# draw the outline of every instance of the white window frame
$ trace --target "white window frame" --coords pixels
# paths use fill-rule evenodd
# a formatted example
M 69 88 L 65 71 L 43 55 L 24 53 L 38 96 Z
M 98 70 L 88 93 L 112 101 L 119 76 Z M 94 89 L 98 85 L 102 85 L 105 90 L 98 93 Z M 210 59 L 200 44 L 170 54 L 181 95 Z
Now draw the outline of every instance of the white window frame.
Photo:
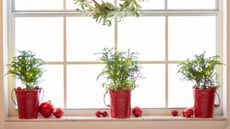
M 143 61 L 140 63 L 147 64 L 165 64 L 165 75 L 166 79 L 165 88 L 165 102 L 166 108 L 143 109 L 146 115 L 157 115 L 161 116 L 164 115 L 168 115 L 171 110 L 168 106 L 168 64 L 174 64 L 182 62 L 180 61 L 169 61 L 168 58 L 168 17 L 171 16 L 216 16 L 217 39 L 216 43 L 218 49 L 216 54 L 220 55 L 222 57 L 224 56 L 223 34 L 223 8 L 222 6 L 223 0 L 216 0 L 216 8 L 212 10 L 207 9 L 185 10 L 179 9 L 181 10 L 171 10 L 167 9 L 167 0 L 165 0 L 165 10 L 144 10 L 143 17 L 148 16 L 165 16 L 165 61 Z M 66 91 L 67 80 L 66 77 L 67 64 L 102 64 L 97 61 L 75 61 L 67 62 L 66 57 L 66 17 L 73 17 L 77 16 L 79 17 L 83 17 L 83 15 L 74 11 L 69 11 L 57 10 L 53 11 L 47 10 L 35 10 L 37 11 L 29 10 L 24 10 L 16 11 L 14 7 L 15 6 L 13 0 L 8 0 L 8 42 L 7 51 L 9 61 L 13 57 L 14 53 L 14 47 L 15 49 L 14 42 L 14 25 L 15 23 L 14 18 L 17 17 L 63 17 L 64 39 L 63 43 L 64 62 L 45 62 L 48 64 L 62 64 L 64 67 L 64 107 L 66 107 L 67 98 Z M 65 109 L 65 115 L 92 115 L 97 109 Z M 16 116 L 17 112 L 14 107 L 15 107 L 11 101 L 9 96 L 9 107 L 8 105 L 9 116 Z M 8 91 L 9 95 L 12 90 L 15 83 L 12 77 L 8 76 L 8 84 L 9 86 Z M 116 49 L 118 45 L 117 40 L 117 19 L 115 19 L 114 26 L 114 31 L 115 31 L 114 35 L 115 41 L 114 46 Z M 224 85 L 224 76 L 223 68 L 220 68 L 218 72 L 223 74 L 220 74 L 222 79 L 220 83 Z M 223 106 L 217 110 L 217 115 L 223 115 Z M 221 100 L 223 100 L 223 88 L 219 89 L 221 96 Z M 63 0 L 63 7 L 65 10 L 65 0 Z M 184 110 L 182 108 L 177 110 Z M 107 108 L 103 110 L 108 110 Z

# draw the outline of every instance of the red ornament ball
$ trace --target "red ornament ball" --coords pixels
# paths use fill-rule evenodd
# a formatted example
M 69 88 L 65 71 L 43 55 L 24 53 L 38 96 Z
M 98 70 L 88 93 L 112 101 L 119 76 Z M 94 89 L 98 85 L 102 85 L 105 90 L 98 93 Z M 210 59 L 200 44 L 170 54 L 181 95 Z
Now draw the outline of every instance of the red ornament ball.
M 137 106 L 132 109 L 132 113 L 135 117 L 139 117 L 142 116 L 143 111 L 142 110 L 140 107 Z
M 102 111 L 101 114 L 103 117 L 108 117 L 108 113 L 106 111 Z
M 63 109 L 58 107 L 59 108 L 55 108 L 53 111 L 53 115 L 57 118 L 61 118 L 62 117 L 64 113 Z
M 186 108 L 184 111 L 184 116 L 188 118 L 192 117 L 193 113 L 193 109 L 191 108 Z
M 39 107 L 39 110 L 40 114 L 46 118 L 50 117 L 52 114 L 54 109 L 53 108 L 53 104 L 49 101 L 45 102 L 42 102 Z
M 102 115 L 101 111 L 96 111 L 95 114 L 96 117 L 100 117 Z
M 178 115 L 178 111 L 176 110 L 172 110 L 171 114 L 173 115 L 171 116 L 177 116 Z

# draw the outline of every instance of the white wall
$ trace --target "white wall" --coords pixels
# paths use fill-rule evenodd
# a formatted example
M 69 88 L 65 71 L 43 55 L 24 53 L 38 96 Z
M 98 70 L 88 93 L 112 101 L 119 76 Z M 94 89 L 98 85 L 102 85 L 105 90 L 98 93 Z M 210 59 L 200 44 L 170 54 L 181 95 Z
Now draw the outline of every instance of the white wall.
M 207 121 L 174 121 L 156 121 L 130 122 L 120 121 L 113 122 L 115 121 L 94 122 L 96 121 L 86 122 L 61 121 L 47 122 L 16 122 L 18 121 L 12 122 L 4 122 L 4 115 L 5 117 L 4 110 L 4 101 L 3 75 L 3 10 L 2 12 L 3 6 L 3 0 L 1 0 L 0 3 L 0 129 L 66 129 L 77 129 L 75 128 L 84 129 L 91 129 L 89 128 L 96 129 L 107 129 L 111 128 L 116 129 L 138 129 L 136 128 L 145 129 L 149 129 L 153 128 L 160 129 L 230 129 L 230 121 L 229 119 L 227 123 L 223 121 Z M 230 48 L 230 2 L 228 2 L 228 25 L 229 23 L 228 30 L 228 51 Z M 227 103 L 227 106 L 229 112 L 230 110 L 230 103 Z M 228 65 L 228 72 L 230 75 L 230 65 Z M 230 76 L 228 76 L 228 84 L 230 84 Z M 228 64 L 230 64 L 230 56 L 229 55 L 228 59 Z M 227 117 L 230 118 L 230 113 L 227 113 Z M 228 99 L 230 102 L 230 95 L 228 95 Z M 230 55 L 230 52 L 229 50 L 227 54 Z M 230 94 L 230 88 L 228 90 Z
M 229 85 L 230 83 L 230 1 L 228 0 L 227 1 L 227 47 L 228 49 L 227 53 L 228 57 L 228 61 L 227 64 L 229 64 L 227 67 L 228 76 L 227 79 Z M 228 86 L 228 90 L 227 99 L 228 97 L 227 101 L 228 99 L 227 106 L 227 112 L 228 110 L 227 115 L 228 121 L 226 127 L 226 129 L 230 129 L 230 122 L 229 117 L 230 119 L 230 112 L 229 114 L 230 108 L 230 101 L 229 103 L 230 97 L 230 86 Z
M 0 129 L 4 129 L 4 107 L 3 90 L 4 92 L 3 87 L 3 9 L 2 11 L 3 7 L 3 1 L 1 0 L 0 3 Z

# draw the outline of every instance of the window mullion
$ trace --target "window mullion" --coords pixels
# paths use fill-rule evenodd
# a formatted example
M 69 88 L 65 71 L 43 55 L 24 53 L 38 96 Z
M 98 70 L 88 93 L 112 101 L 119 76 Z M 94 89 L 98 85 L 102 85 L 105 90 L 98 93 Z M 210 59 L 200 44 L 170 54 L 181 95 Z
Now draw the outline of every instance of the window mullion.
M 66 10 L 66 0 L 63 0 L 63 10 Z
M 118 48 L 118 20 L 115 16 L 114 21 L 114 49 L 117 50 Z M 117 5 L 117 0 L 114 0 L 114 4 Z
M 168 50 L 168 46 L 169 48 L 168 43 L 168 16 L 165 16 L 165 107 L 168 108 L 168 98 L 169 100 L 168 93 L 168 83 L 169 85 L 168 79 L 169 81 L 168 76 L 168 70 L 169 72 L 168 67 L 168 63 L 169 65 L 168 58 L 168 52 L 169 54 Z
M 168 8 L 168 0 L 165 0 L 165 10 L 169 9 Z
M 64 53 L 63 57 L 64 59 L 62 60 L 64 60 L 63 64 L 63 68 L 64 72 L 63 70 L 64 76 L 63 74 L 64 79 L 63 77 L 64 81 L 63 79 L 64 85 L 64 92 L 63 90 L 64 96 L 64 108 L 68 107 L 67 106 L 67 62 L 66 64 L 67 60 L 67 43 L 66 34 L 67 36 L 66 31 L 66 16 L 64 16 L 63 19 L 63 32 L 64 30 L 63 35 L 63 55 Z
M 220 10 L 220 6 L 219 8 L 220 2 L 219 1 L 221 0 L 215 0 L 215 5 L 216 5 L 215 9 L 218 10 Z

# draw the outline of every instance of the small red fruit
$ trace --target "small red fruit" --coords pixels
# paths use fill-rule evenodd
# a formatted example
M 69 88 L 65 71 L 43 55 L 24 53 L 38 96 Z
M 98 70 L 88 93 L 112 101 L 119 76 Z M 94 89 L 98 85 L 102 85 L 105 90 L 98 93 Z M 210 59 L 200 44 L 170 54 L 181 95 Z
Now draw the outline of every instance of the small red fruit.
M 57 109 L 56 107 L 53 111 L 53 115 L 57 118 L 58 118 L 62 117 L 64 113 L 63 109 L 58 107 Z
M 135 117 L 139 117 L 142 116 L 142 109 L 139 107 L 137 106 L 132 109 L 132 113 Z
M 42 102 L 39 107 L 39 111 L 41 115 L 42 115 L 46 118 L 50 117 L 52 115 L 53 111 L 53 104 L 49 101 L 45 102 Z
M 108 113 L 106 111 L 102 111 L 104 112 L 101 112 L 101 115 L 104 117 L 108 117 Z
M 101 111 L 96 111 L 95 116 L 100 117 L 102 115 Z
M 178 111 L 176 110 L 172 110 L 171 114 L 173 115 L 171 116 L 177 116 L 178 115 Z
M 185 117 L 189 118 L 192 117 L 193 113 L 193 109 L 191 108 L 186 108 L 184 111 L 184 113 Z

